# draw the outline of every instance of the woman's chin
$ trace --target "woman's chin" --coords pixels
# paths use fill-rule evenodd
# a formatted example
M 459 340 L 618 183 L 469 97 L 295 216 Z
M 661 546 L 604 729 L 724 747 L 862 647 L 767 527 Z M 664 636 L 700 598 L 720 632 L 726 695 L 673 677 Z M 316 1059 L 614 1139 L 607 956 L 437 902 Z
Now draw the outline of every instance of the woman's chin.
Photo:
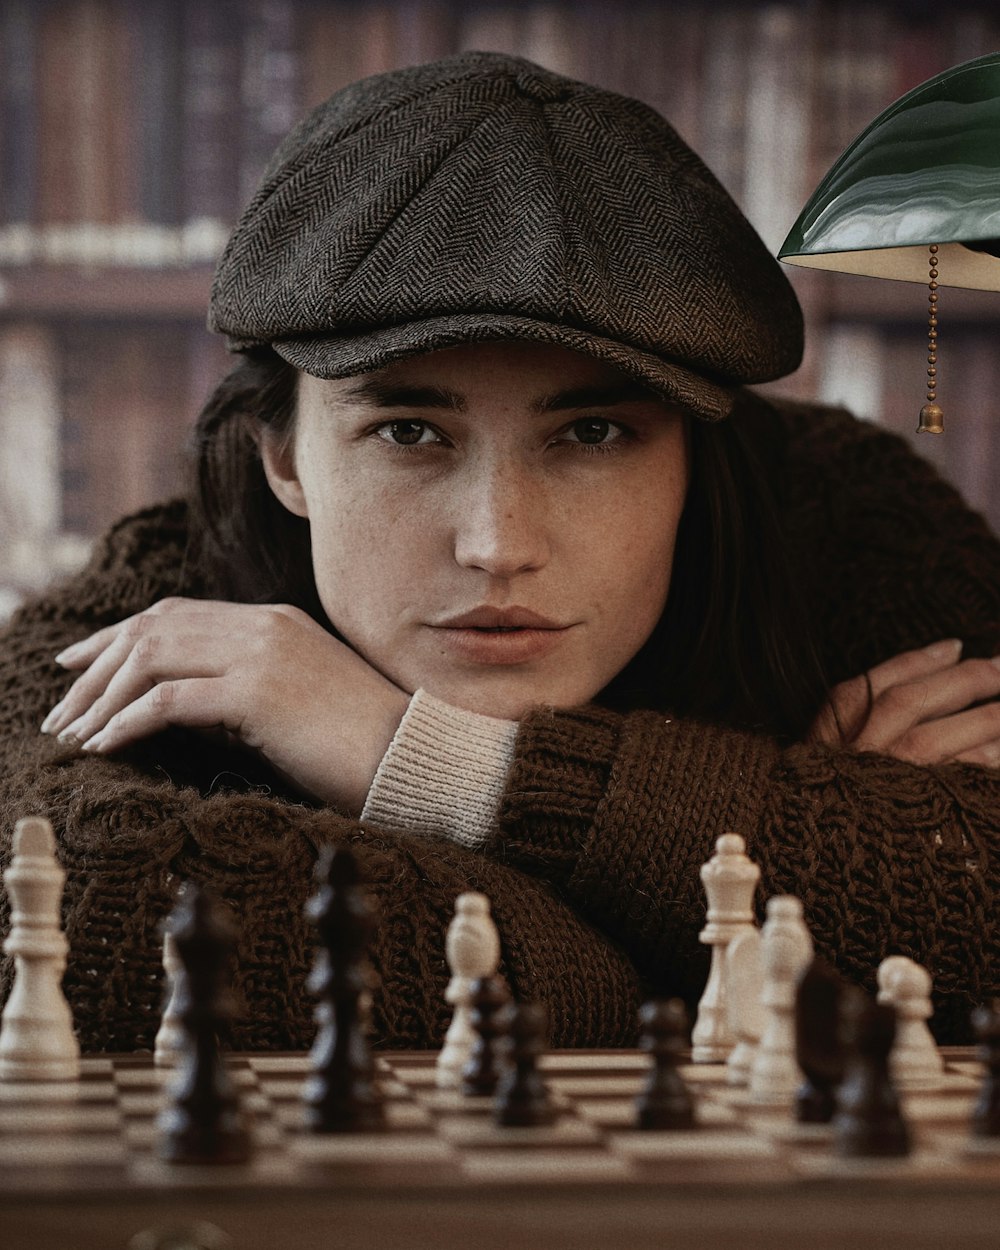
M 581 705 L 589 700 L 593 695 L 549 688 L 544 684 L 537 684 L 527 689 L 496 687 L 491 682 L 453 684 L 452 683 L 420 683 L 427 693 L 454 707 L 482 715 L 508 720 L 521 720 L 532 710 L 543 707 L 559 710 Z

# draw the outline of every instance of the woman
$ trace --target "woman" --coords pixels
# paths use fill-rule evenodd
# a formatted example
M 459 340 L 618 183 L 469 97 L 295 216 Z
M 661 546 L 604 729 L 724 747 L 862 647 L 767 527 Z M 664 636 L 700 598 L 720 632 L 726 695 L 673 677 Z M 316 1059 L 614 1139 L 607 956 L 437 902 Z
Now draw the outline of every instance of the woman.
M 833 413 L 772 406 L 741 388 L 794 369 L 802 346 L 799 310 L 780 271 L 713 177 L 650 109 L 509 57 L 474 53 L 355 84 L 313 113 L 281 146 L 219 264 L 210 321 L 245 358 L 202 413 L 195 498 L 122 522 L 75 584 L 24 611 L 7 634 L 5 659 L 20 700 L 5 729 L 4 817 L 42 810 L 56 822 L 68 871 L 69 991 L 85 1044 L 114 1048 L 149 1043 L 158 1007 L 156 928 L 182 876 L 206 879 L 242 916 L 238 976 L 246 1007 L 234 1040 L 246 1047 L 305 1045 L 311 1033 L 303 982 L 311 942 L 301 911 L 317 846 L 350 840 L 378 901 L 376 1035 L 390 1044 L 437 1045 L 445 1021 L 443 935 L 456 892 L 477 887 L 491 896 L 514 994 L 548 1001 L 556 1044 L 615 1044 L 631 1039 L 637 998 L 650 987 L 696 998 L 704 980 L 698 869 L 727 828 L 744 833 L 769 893 L 800 895 L 818 948 L 864 984 L 887 953 L 911 954 L 936 977 L 941 1035 L 961 1036 L 971 1004 L 997 991 L 996 941 L 990 924 L 1000 820 L 1000 549 L 981 522 L 896 441 Z

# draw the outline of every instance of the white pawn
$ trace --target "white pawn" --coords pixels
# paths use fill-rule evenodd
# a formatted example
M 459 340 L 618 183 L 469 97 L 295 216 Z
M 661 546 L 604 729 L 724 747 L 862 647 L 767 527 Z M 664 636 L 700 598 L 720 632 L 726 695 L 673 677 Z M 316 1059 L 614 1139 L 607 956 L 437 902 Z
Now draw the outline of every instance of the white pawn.
M 173 1066 L 177 1063 L 182 1049 L 185 1033 L 180 1017 L 179 1004 L 180 977 L 184 974 L 174 935 L 169 929 L 164 929 L 163 964 L 166 975 L 166 1000 L 161 1022 L 154 1041 L 154 1065 L 159 1066 Z
M 499 961 L 500 945 L 498 932 L 490 916 L 489 901 L 484 894 L 469 892 L 458 895 L 454 919 L 449 926 L 446 939 L 446 957 L 452 976 L 446 991 L 446 1001 L 456 1008 L 436 1063 L 436 1085 L 442 1089 L 456 1089 L 460 1084 L 463 1070 L 470 1057 L 476 1037 L 471 1021 L 472 985 L 475 980 L 495 975 Z
M 896 1034 L 890 1058 L 890 1068 L 893 1081 L 902 1088 L 929 1088 L 940 1084 L 944 1069 L 943 1061 L 927 1023 L 933 1011 L 931 999 L 932 978 L 925 968 L 906 957 L 897 955 L 886 958 L 879 966 L 877 977 L 879 1003 L 892 1005 L 896 1011 Z
M 712 946 L 712 958 L 708 980 L 699 1003 L 692 1035 L 692 1060 L 696 1063 L 725 1061 L 736 1042 L 728 1025 L 725 953 L 729 943 L 741 933 L 754 928 L 753 898 L 761 870 L 746 856 L 744 839 L 736 833 L 726 833 L 717 840 L 715 855 L 701 867 L 700 874 L 708 898 L 707 923 L 699 936 L 699 941 Z
M 803 920 L 803 909 L 800 900 L 791 896 L 776 896 L 768 900 L 765 924 L 761 931 L 761 950 L 764 978 L 761 1002 L 765 1015 L 764 1026 L 750 1072 L 749 1083 L 750 1099 L 752 1103 L 782 1105 L 791 1102 L 802 1078 L 795 1056 L 795 997 L 799 976 L 813 958 L 812 938 Z
M 3 877 L 11 903 L 11 929 L 3 949 L 15 959 L 15 981 L 0 1021 L 0 1080 L 74 1080 L 80 1075 L 79 1044 L 74 1033 L 70 1009 L 61 988 L 69 945 L 60 925 L 60 905 L 65 874 L 56 857 L 54 835 L 49 821 L 31 816 L 18 821 L 14 832 L 11 865 Z
M 761 1000 L 763 991 L 763 967 L 761 951 L 761 931 L 755 928 L 739 934 L 728 946 L 725 956 L 725 977 L 727 992 L 728 1024 L 737 1043 L 726 1061 L 728 1085 L 747 1086 L 756 1050 L 765 1025 L 765 1015 Z

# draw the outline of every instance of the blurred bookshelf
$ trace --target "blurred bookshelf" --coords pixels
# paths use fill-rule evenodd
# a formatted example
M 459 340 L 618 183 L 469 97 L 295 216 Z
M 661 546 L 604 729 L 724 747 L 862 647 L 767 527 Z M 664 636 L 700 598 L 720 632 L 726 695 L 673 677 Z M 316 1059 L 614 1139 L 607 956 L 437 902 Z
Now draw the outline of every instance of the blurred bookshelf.
M 199 407 L 228 364 L 224 348 L 203 326 L 213 264 L 277 142 L 306 110 L 342 85 L 368 74 L 473 48 L 514 52 L 558 71 L 640 97 L 663 113 L 715 172 L 775 251 L 814 185 L 847 143 L 895 97 L 948 66 L 1000 48 L 1000 5 L 960 0 L 946 10 L 927 2 L 672 0 L 460 2 L 456 0 L 2 0 L 0 21 L 0 620 L 19 599 L 80 564 L 95 536 L 121 515 L 182 489 L 185 444 Z M 944 439 L 914 438 L 913 429 L 923 395 L 925 290 L 915 285 L 788 269 L 806 311 L 808 346 L 802 369 L 768 389 L 845 404 L 910 438 L 1000 531 L 1000 494 L 994 486 L 1000 439 L 992 397 L 1000 391 L 1000 294 L 941 290 L 940 398 L 949 419 Z

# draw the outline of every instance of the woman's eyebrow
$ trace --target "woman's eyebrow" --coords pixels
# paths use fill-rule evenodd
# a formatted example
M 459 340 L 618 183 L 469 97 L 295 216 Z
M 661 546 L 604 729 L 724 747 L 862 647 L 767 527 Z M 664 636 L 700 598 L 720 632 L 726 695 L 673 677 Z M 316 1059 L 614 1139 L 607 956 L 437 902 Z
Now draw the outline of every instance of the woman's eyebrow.
M 461 412 L 465 411 L 466 405 L 464 398 L 458 393 L 442 387 L 427 385 L 408 385 L 404 383 L 393 383 L 377 378 L 367 378 L 346 391 L 345 396 L 348 400 L 359 401 L 381 408 L 392 408 L 399 407 L 444 409 Z
M 567 389 L 536 400 L 532 406 L 538 414 L 571 409 L 605 407 L 627 402 L 656 400 L 656 396 L 650 389 L 638 383 L 625 382 L 600 385 L 590 385 Z

